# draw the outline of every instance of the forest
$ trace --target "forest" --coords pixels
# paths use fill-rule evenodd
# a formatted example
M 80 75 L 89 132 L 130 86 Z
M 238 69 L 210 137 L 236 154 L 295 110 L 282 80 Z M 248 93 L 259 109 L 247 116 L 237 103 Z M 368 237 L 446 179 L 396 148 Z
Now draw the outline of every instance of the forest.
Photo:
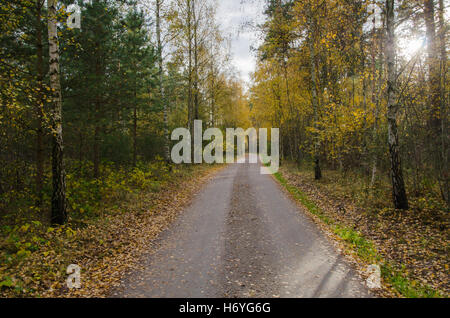
M 265 0 L 264 23 L 249 26 L 261 39 L 253 52 L 257 60 L 250 83 L 244 83 L 232 61 L 230 36 L 217 20 L 217 2 L 208 0 L 1 0 L 0 5 L 0 252 L 0 295 L 53 295 L 55 291 L 63 293 L 59 282 L 70 259 L 83 259 L 85 250 L 103 244 L 116 249 L 112 239 L 122 221 L 139 223 L 140 200 L 151 206 L 161 206 L 167 191 L 181 191 L 180 182 L 192 182 L 216 168 L 203 165 L 175 165 L 170 160 L 171 132 L 180 126 L 193 130 L 195 120 L 203 120 L 203 128 L 280 128 L 281 172 L 275 176 L 280 183 L 311 198 L 310 203 L 339 219 L 352 229 L 343 238 L 358 248 L 353 231 L 375 242 L 374 249 L 392 265 L 390 283 L 401 295 L 414 297 L 448 295 L 449 140 L 448 2 L 443 0 Z M 75 11 L 69 9 L 75 2 L 79 7 L 80 28 L 70 28 Z M 95 258 L 104 259 L 104 251 L 95 251 Z M 65 246 L 79 246 L 75 255 Z M 118 221 L 114 226 L 106 224 L 113 219 Z
M 169 134 L 175 127 L 186 127 L 196 119 L 203 119 L 207 126 L 221 127 L 248 126 L 244 87 L 229 61 L 229 41 L 215 20 L 216 5 L 212 2 L 194 0 L 166 1 L 125 1 L 102 0 L 86 1 L 2 0 L 0 4 L 0 102 L 0 206 L 2 241 L 2 265 L 15 266 L 37 249 L 43 239 L 35 231 L 45 234 L 50 225 L 66 225 L 70 230 L 82 227 L 102 214 L 107 205 L 109 209 L 126 196 L 137 191 L 157 192 L 172 179 L 187 177 L 169 164 Z M 67 23 L 72 17 L 69 6 L 75 3 L 80 7 L 81 28 L 71 28 Z M 0 275 L 3 286 L 16 288 L 20 292 L 24 290 L 11 281 L 12 275 Z
M 285 167 L 279 181 L 295 188 L 292 192 L 309 195 L 311 205 L 318 205 L 324 210 L 322 218 L 340 218 L 348 226 L 372 239 L 379 250 L 385 250 L 384 254 L 423 278 L 425 268 L 440 268 L 440 279 L 427 272 L 428 282 L 433 281 L 442 287 L 449 283 L 437 283 L 448 274 L 448 229 L 449 195 L 449 143 L 448 122 L 449 80 L 447 55 L 449 23 L 447 12 L 449 3 L 443 0 L 371 1 L 349 1 L 341 0 L 319 1 L 268 1 L 266 12 L 267 20 L 261 27 L 264 41 L 258 50 L 258 61 L 249 95 L 250 115 L 254 125 L 280 127 L 281 154 Z M 358 245 L 348 232 L 341 237 Z
M 448 142 L 446 105 L 448 101 L 447 81 L 446 32 L 448 25 L 444 13 L 444 0 L 435 7 L 434 1 L 404 1 L 395 5 L 393 1 L 383 6 L 375 1 L 311 1 L 289 2 L 272 1 L 267 10 L 268 21 L 264 26 L 265 41 L 259 52 L 259 62 L 255 75 L 250 100 L 255 122 L 280 127 L 283 139 L 282 150 L 284 157 L 299 162 L 306 158 L 314 162 L 315 179 L 320 180 L 323 165 L 342 171 L 359 171 L 370 177 L 370 186 L 374 186 L 381 174 L 388 171 L 392 177 L 394 206 L 399 209 L 408 209 L 408 200 L 405 191 L 405 181 L 412 185 L 411 192 L 432 191 L 441 200 L 449 203 L 448 166 Z M 397 38 L 401 39 L 406 47 L 402 52 L 396 52 Z M 407 45 L 421 39 L 422 43 L 415 46 Z
M 70 2 L 48 3 L 48 10 L 42 1 L 2 1 L 1 90 L 2 101 L 1 122 L 1 166 L 0 189 L 5 209 L 27 209 L 32 206 L 36 217 L 62 224 L 67 220 L 67 210 L 72 211 L 76 202 L 63 207 L 50 208 L 50 204 L 65 204 L 63 199 L 51 199 L 64 193 L 55 194 L 51 186 L 57 184 L 56 192 L 73 191 L 75 186 L 71 182 L 102 180 L 111 169 L 122 167 L 129 172 L 140 167 L 140 163 L 155 161 L 167 162 L 169 153 L 169 132 L 175 127 L 184 127 L 195 119 L 203 119 L 210 126 L 231 127 L 245 120 L 244 93 L 242 85 L 234 75 L 228 62 L 227 41 L 214 23 L 214 7 L 204 1 L 197 4 L 195 0 L 172 2 L 170 6 L 158 1 L 139 4 L 135 1 L 103 1 L 83 2 L 81 30 L 63 27 L 70 14 L 65 9 Z M 51 23 L 61 26 L 49 33 Z M 52 181 L 50 169 L 59 179 Z M 62 164 L 62 147 L 64 151 L 64 168 Z M 55 212 L 52 218 L 48 213 L 51 209 Z M 166 45 L 171 47 L 167 57 Z

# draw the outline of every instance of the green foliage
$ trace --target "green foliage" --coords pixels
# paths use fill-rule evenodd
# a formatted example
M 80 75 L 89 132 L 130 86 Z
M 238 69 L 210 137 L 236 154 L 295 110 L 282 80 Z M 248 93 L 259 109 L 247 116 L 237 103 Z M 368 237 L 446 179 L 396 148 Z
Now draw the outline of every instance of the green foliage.
M 96 231 L 100 228 L 107 227 L 109 221 L 118 215 L 127 218 L 124 214 L 132 214 L 129 207 L 134 204 L 147 212 L 151 207 L 151 201 L 147 201 L 146 205 L 141 207 L 139 202 L 144 196 L 151 197 L 164 188 L 175 187 L 180 180 L 185 180 L 193 177 L 195 171 L 200 169 L 187 166 L 169 167 L 163 160 L 159 159 L 152 163 L 139 162 L 136 168 L 127 170 L 123 168 L 118 169 L 112 164 L 103 163 L 101 171 L 103 176 L 101 180 L 91 179 L 88 174 L 93 164 L 86 162 L 80 166 L 75 162 L 73 166 L 79 169 L 67 175 L 67 194 L 69 213 L 69 224 L 62 226 L 53 226 L 31 218 L 41 216 L 41 211 L 29 211 L 25 214 L 27 218 L 10 220 L 0 219 L 0 293 L 4 295 L 26 296 L 36 295 L 34 290 L 60 282 L 65 273 L 66 266 L 73 261 L 74 254 L 81 255 L 91 255 L 93 247 L 88 244 L 104 245 L 105 238 L 87 237 L 81 231 Z M 98 259 L 106 255 L 97 255 Z M 90 246 L 86 251 L 86 245 Z
M 294 1 L 277 1 L 267 0 L 266 19 L 261 28 L 264 40 L 258 49 L 258 61 L 250 90 L 251 116 L 255 125 L 280 127 L 281 147 L 282 156 L 298 163 L 316 156 L 322 169 L 330 168 L 351 173 L 358 172 L 371 177 L 371 189 L 379 179 L 392 174 L 387 143 L 388 129 L 386 92 L 388 81 L 386 24 L 377 23 L 384 20 L 386 2 L 333 0 L 320 2 L 314 0 Z M 449 72 L 445 36 L 438 39 L 437 33 L 444 34 L 449 26 L 444 16 L 445 5 L 426 2 L 440 12 L 440 24 L 433 26 L 427 23 L 423 31 L 416 22 L 423 20 L 427 12 L 415 2 L 399 1 L 401 5 L 395 6 L 396 24 L 396 32 L 399 39 L 393 53 L 396 57 L 396 90 L 398 133 L 400 159 L 411 192 L 435 193 L 443 199 L 449 208 L 448 139 L 446 130 L 441 127 L 448 127 L 448 98 L 439 104 L 439 99 L 445 99 Z M 433 42 L 437 47 L 418 47 L 413 57 L 408 46 L 409 40 L 422 41 L 420 33 L 430 36 L 436 32 L 436 38 L 425 41 L 431 46 Z M 374 201 L 380 197 L 368 191 Z M 441 71 L 435 67 L 440 63 Z
M 82 10 L 81 29 L 69 29 L 66 24 L 69 13 L 65 11 L 72 0 L 56 0 L 59 60 L 57 61 L 61 79 L 63 145 L 65 170 L 59 175 L 65 175 L 67 208 L 69 223 L 64 226 L 49 226 L 52 194 L 52 142 L 50 126 L 52 98 L 55 92 L 49 87 L 49 45 L 46 1 L 24 0 L 2 0 L 0 4 L 0 261 L 0 293 L 6 290 L 17 296 L 30 295 L 37 289 L 61 278 L 68 255 L 75 255 L 68 246 L 75 247 L 79 251 L 96 239 L 80 237 L 80 229 L 95 229 L 108 222 L 106 216 L 129 213 L 122 205 L 141 194 L 152 198 L 169 184 L 192 174 L 195 168 L 170 166 L 160 158 L 165 155 L 167 130 L 187 125 L 188 109 L 192 104 L 193 82 L 188 80 L 186 72 L 187 57 L 181 40 L 186 26 L 179 23 L 178 16 L 166 2 L 160 13 L 168 33 L 162 35 L 163 47 L 176 48 L 166 57 L 167 49 L 157 48 L 153 12 L 138 2 L 125 0 L 77 1 Z M 248 106 L 243 86 L 230 69 L 228 55 L 221 47 L 225 40 L 216 24 L 213 7 L 205 2 L 196 9 L 205 16 L 197 17 L 208 38 L 201 39 L 196 48 L 200 63 L 196 66 L 195 90 L 199 119 L 230 125 L 248 126 Z M 158 53 L 162 53 L 161 67 Z
M 162 184 L 166 183 L 170 180 L 169 169 L 168 165 L 162 160 L 158 160 L 152 163 L 139 163 L 137 167 L 129 171 L 123 168 L 117 168 L 113 163 L 109 164 L 103 163 L 102 168 L 103 180 L 81 178 L 78 174 L 67 174 L 67 194 L 69 210 L 72 217 L 76 219 L 88 219 L 94 217 L 98 217 L 101 210 L 100 207 L 106 202 L 119 202 L 127 198 L 129 194 L 145 191 L 159 192 Z
M 440 292 L 433 289 L 428 286 L 421 284 L 414 280 L 409 279 L 407 274 L 404 269 L 402 270 L 395 270 L 388 264 L 382 264 L 381 269 L 382 277 L 397 291 L 403 296 L 407 298 L 439 298 L 444 297 Z
M 376 250 L 371 242 L 365 239 L 361 234 L 354 230 L 350 228 L 336 225 L 334 229 L 334 233 L 336 234 L 345 241 L 349 243 L 353 249 L 355 249 L 358 256 L 362 259 L 368 263 L 378 263 L 383 259 L 377 254 Z

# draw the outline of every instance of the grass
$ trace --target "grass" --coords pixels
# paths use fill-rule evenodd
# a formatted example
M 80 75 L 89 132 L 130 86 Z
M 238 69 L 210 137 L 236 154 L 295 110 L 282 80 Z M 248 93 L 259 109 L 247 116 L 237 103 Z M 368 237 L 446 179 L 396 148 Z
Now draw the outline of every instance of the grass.
M 273 175 L 279 183 L 297 200 L 311 213 L 316 216 L 324 223 L 339 237 L 345 242 L 347 247 L 354 252 L 364 262 L 368 264 L 380 264 L 381 270 L 381 277 L 385 284 L 403 297 L 410 298 L 431 298 L 444 297 L 440 292 L 409 278 L 405 269 L 400 270 L 396 269 L 384 259 L 377 251 L 372 242 L 353 229 L 337 222 L 325 214 L 308 196 L 295 186 L 290 185 L 279 171 Z
M 53 226 L 36 219 L 40 216 L 22 201 L 22 209 L 26 218 L 12 217 L 0 218 L 0 297 L 48 297 L 50 289 L 62 295 L 67 266 L 73 263 L 83 265 L 84 275 L 92 274 L 86 281 L 87 285 L 98 285 L 96 275 L 106 281 L 119 271 L 109 266 L 113 263 L 126 269 L 127 255 L 136 248 L 138 237 L 153 237 L 176 213 L 175 206 L 187 199 L 181 193 L 189 194 L 189 187 L 196 182 L 197 177 L 208 174 L 213 167 L 205 165 L 197 166 L 175 166 L 170 170 L 163 162 L 151 162 L 129 171 L 104 167 L 104 177 L 100 182 L 69 174 L 67 180 L 67 191 L 69 222 L 63 226 Z M 164 196 L 176 194 L 180 198 L 176 202 L 166 203 Z M 114 272 L 108 275 L 103 272 L 109 268 Z M 102 269 L 103 263 L 110 264 Z M 145 226 L 144 220 L 152 226 Z M 91 286 L 88 290 L 97 290 Z M 163 213 L 161 207 L 166 208 Z

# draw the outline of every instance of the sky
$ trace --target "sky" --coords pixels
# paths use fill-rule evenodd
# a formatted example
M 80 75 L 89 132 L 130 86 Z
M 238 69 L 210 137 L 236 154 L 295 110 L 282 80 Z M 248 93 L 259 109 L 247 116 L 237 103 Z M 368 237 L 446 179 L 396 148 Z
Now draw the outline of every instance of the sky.
M 217 18 L 222 30 L 231 35 L 231 46 L 232 62 L 234 66 L 239 73 L 242 80 L 249 84 L 250 82 L 250 74 L 254 71 L 256 62 L 255 54 L 251 51 L 251 47 L 257 47 L 259 42 L 257 32 L 250 25 L 255 25 L 264 21 L 264 0 L 218 0 Z
M 245 25 L 249 24 L 254 25 L 264 22 L 264 0 L 216 0 L 218 4 L 217 19 L 224 32 L 232 34 L 232 61 L 235 68 L 240 74 L 241 79 L 247 83 L 247 87 L 250 82 L 250 74 L 254 71 L 256 60 L 254 55 L 251 51 L 250 46 L 258 47 L 258 43 L 262 43 L 258 39 L 257 31 Z M 403 46 L 403 52 L 411 54 L 417 51 L 423 45 L 423 38 L 413 39 L 409 39 Z M 450 10 L 446 10 L 446 17 L 450 16 Z

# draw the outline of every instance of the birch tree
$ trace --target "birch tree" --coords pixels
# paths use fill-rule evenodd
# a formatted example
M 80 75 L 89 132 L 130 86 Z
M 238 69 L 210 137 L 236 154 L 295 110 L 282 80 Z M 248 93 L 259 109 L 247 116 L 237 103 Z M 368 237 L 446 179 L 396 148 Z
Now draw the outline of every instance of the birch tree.
M 400 106 L 397 99 L 397 77 L 395 57 L 396 53 L 395 45 L 395 23 L 394 0 L 386 0 L 386 32 L 387 36 L 386 45 L 386 54 L 388 78 L 387 95 L 387 111 L 388 133 L 388 142 L 390 157 L 391 169 L 390 173 L 391 177 L 392 185 L 393 200 L 395 208 L 400 209 L 408 209 L 408 202 L 406 194 L 400 155 L 397 122 L 397 115 Z
M 50 87 L 52 91 L 51 106 L 51 113 L 52 157 L 52 168 L 53 188 L 51 210 L 51 222 L 57 224 L 64 224 L 67 220 L 65 189 L 65 172 L 63 156 L 62 112 L 62 100 L 60 80 L 59 49 L 57 26 L 57 0 L 47 0 L 48 10 L 48 28 L 49 50 L 49 63 Z

